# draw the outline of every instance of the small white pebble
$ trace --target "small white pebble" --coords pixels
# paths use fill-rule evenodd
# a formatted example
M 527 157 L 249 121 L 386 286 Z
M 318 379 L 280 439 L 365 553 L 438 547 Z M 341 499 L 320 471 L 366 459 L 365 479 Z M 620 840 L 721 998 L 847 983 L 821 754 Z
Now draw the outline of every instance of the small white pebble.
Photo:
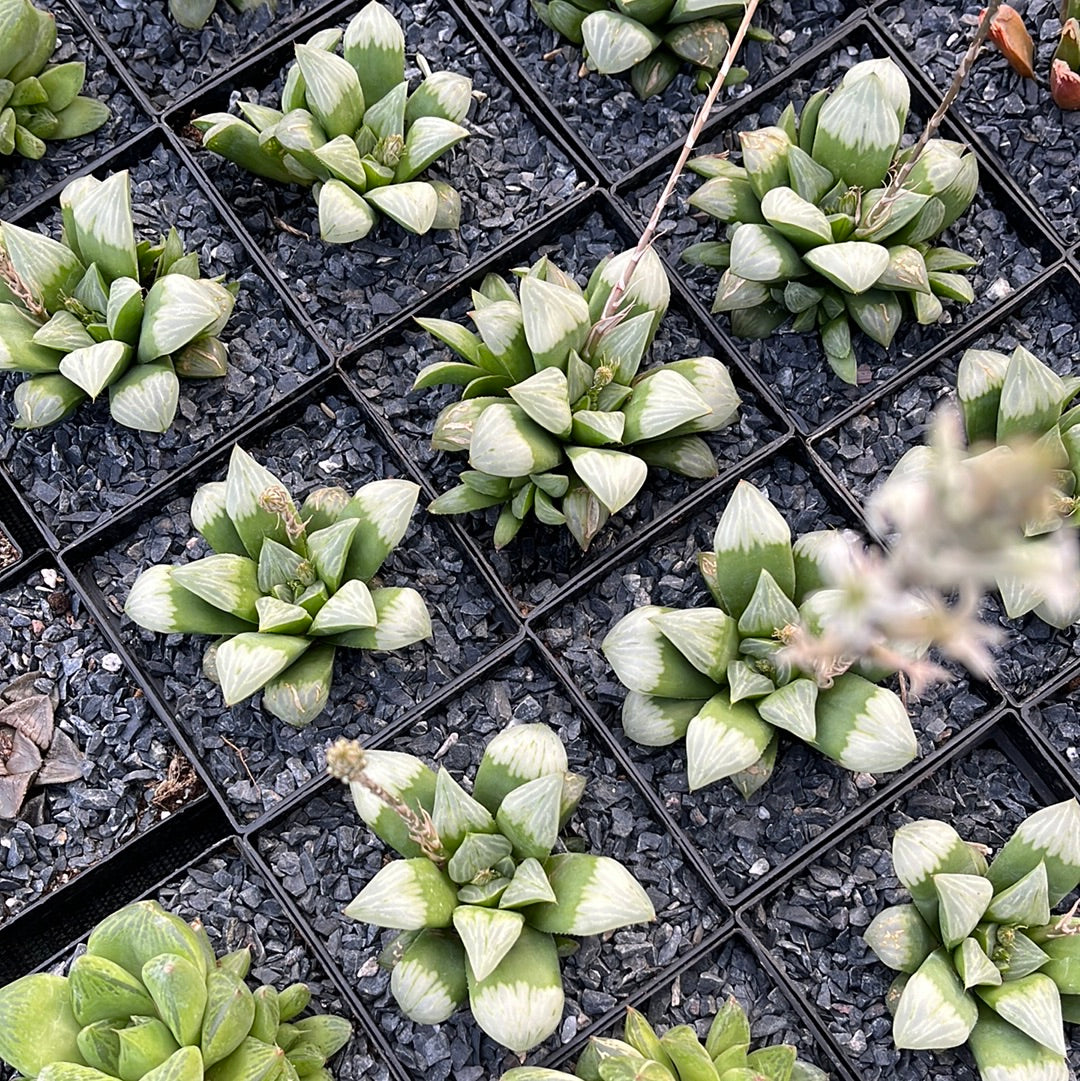
M 101 660 L 101 665 L 104 670 L 111 673 L 116 673 L 122 670 L 123 664 L 122 659 L 115 653 L 111 652 L 104 655 Z
M 753 863 L 748 870 L 748 874 L 752 877 L 759 877 L 769 871 L 771 866 L 769 862 L 766 858 L 762 857 Z
M 46 568 L 41 571 L 41 576 L 45 584 L 50 588 L 55 588 L 58 583 L 58 575 L 56 571 L 50 568 Z
M 999 277 L 990 286 L 987 290 L 986 295 L 987 299 L 993 301 L 1000 301 L 1007 297 L 1013 293 L 1013 288 L 1007 279 Z

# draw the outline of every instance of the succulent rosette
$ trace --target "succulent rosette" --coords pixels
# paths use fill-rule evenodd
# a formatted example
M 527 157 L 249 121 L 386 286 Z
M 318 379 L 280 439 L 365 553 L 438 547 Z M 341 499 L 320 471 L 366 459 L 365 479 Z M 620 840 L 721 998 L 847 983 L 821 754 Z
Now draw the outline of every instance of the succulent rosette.
M 295 47 L 296 60 L 287 73 L 279 110 L 242 100 L 238 104 L 244 119 L 229 113 L 211 113 L 195 119 L 205 148 L 268 180 L 312 187 L 318 207 L 320 236 L 329 243 L 347 243 L 364 237 L 384 215 L 415 235 L 434 229 L 458 229 L 462 202 L 456 189 L 441 180 L 423 180 L 421 175 L 441 156 L 470 134 L 462 125 L 471 103 L 472 87 L 469 78 L 452 72 L 431 72 L 423 58 L 417 58 L 425 78 L 411 94 L 405 71 L 404 32 L 386 7 L 372 0 L 342 29 L 326 29 Z
M 766 338 L 789 320 L 792 332 L 819 331 L 828 363 L 842 380 L 857 382 L 857 359 L 851 334 L 855 328 L 888 349 L 909 307 L 920 324 L 934 324 L 943 316 L 945 301 L 971 302 L 975 295 L 963 272 L 976 264 L 970 256 L 935 244 L 935 239 L 967 211 L 975 195 L 979 177 L 977 159 L 962 143 L 930 138 L 900 188 L 889 193 L 889 178 L 914 152 L 900 147 L 910 100 L 909 82 L 893 60 L 863 60 L 848 70 L 837 89 L 819 91 L 808 100 L 799 115 L 790 103 L 773 126 L 740 133 L 741 166 L 724 155 L 708 155 L 692 160 L 689 167 L 707 179 L 689 199 L 691 205 L 726 224 L 724 241 L 694 244 L 683 253 L 683 260 L 723 270 L 712 311 L 730 313 L 732 330 L 740 338 Z
M 27 0 L 0 0 L 0 156 L 16 154 L 27 159 L 41 159 L 45 153 L 47 141 L 74 138 L 94 131 L 108 120 L 111 111 L 104 103 L 80 95 L 86 76 L 85 62 L 73 61 L 55 65 L 47 63 L 56 49 L 57 33 L 55 18 L 51 13 L 35 7 Z
M 595 935 L 656 918 L 647 893 L 620 863 L 609 857 L 559 849 L 559 831 L 574 812 L 584 792 L 585 778 L 569 772 L 566 751 L 557 735 L 544 724 L 523 724 L 505 729 L 488 743 L 469 793 L 442 768 L 437 773 L 413 755 L 388 751 L 364 751 L 344 740 L 327 752 L 330 773 L 350 782 L 356 809 L 375 834 L 404 858 L 387 863 L 344 910 L 352 919 L 401 932 L 383 952 L 379 962 L 391 969 L 391 990 L 402 1012 L 418 1023 L 439 1024 L 468 1002 L 476 1023 L 494 1040 L 520 1054 L 551 1036 L 562 1019 L 564 998 L 558 957 L 577 944 L 565 937 Z
M 181 566 L 155 565 L 141 572 L 125 603 L 125 613 L 139 626 L 164 634 L 185 633 L 221 636 L 207 649 L 203 671 L 220 686 L 226 705 L 233 705 L 261 691 L 263 708 L 292 726 L 303 727 L 321 713 L 328 701 L 337 649 L 396 650 L 431 636 L 430 615 L 419 593 L 412 588 L 381 586 L 375 576 L 405 534 L 418 497 L 419 486 L 401 479 L 378 480 L 362 486 L 352 495 L 338 486 L 313 490 L 299 509 L 280 480 L 237 445 L 232 452 L 226 480 L 205 484 L 196 491 L 191 508 L 192 523 L 214 551 Z
M 497 549 L 511 542 L 530 515 L 545 525 L 564 526 L 585 550 L 608 519 L 633 500 L 646 481 L 650 464 L 695 479 L 717 475 L 716 457 L 701 435 L 725 427 L 735 416 L 740 402 L 727 369 L 715 356 L 691 357 L 645 368 L 645 357 L 670 302 L 670 284 L 658 255 L 645 251 L 615 309 L 614 321 L 603 313 L 633 254 L 628 251 L 599 263 L 584 289 L 546 258 L 518 273 L 518 288 L 491 274 L 472 295 L 475 332 L 449 320 L 422 318 L 416 322 L 449 346 L 459 359 L 437 361 L 422 369 L 413 388 L 450 384 L 463 386 L 461 399 L 444 408 L 433 425 L 432 446 L 439 450 L 468 452 L 470 469 L 461 473 L 461 484 L 438 497 L 428 508 L 432 513 L 453 514 L 501 507 L 494 538 Z
M 0 223 L 0 370 L 30 374 L 15 390 L 16 427 L 34 429 L 65 420 L 82 402 L 108 393 L 111 416 L 119 425 L 159 434 L 170 427 L 178 407 L 180 378 L 215 378 L 226 374 L 227 348 L 219 337 L 232 314 L 237 286 L 201 276 L 198 253 L 186 252 L 175 228 L 155 244 L 135 238 L 128 172 L 120 171 L 102 182 L 90 175 L 71 181 L 59 195 L 63 221 L 61 241 L 9 223 Z
M 894 835 L 892 853 L 895 872 L 912 901 L 884 910 L 869 925 L 865 938 L 881 962 L 900 973 L 889 993 L 895 1046 L 915 1050 L 948 1049 L 969 1043 L 983 1081 L 1069 1081 L 1065 1021 L 1080 1022 L 1080 919 L 1072 912 L 1058 917 L 1050 911 L 1080 885 L 1080 803 L 1069 800 L 1033 813 L 1019 827 L 988 866 L 985 846 L 964 841 L 948 823 L 921 819 L 901 827 Z
M 893 691 L 876 683 L 889 672 L 859 664 L 821 685 L 817 677 L 792 667 L 783 651 L 800 625 L 815 631 L 832 613 L 839 591 L 823 588 L 825 563 L 848 543 L 836 529 L 806 533 L 793 543 L 787 523 L 762 492 L 744 480 L 736 487 L 716 529 L 713 550 L 699 555 L 699 569 L 717 606 L 692 609 L 645 605 L 626 615 L 608 632 L 601 649 L 627 691 L 621 722 L 627 737 L 644 746 L 665 746 L 685 738 L 688 780 L 691 791 L 730 776 L 747 798 L 767 781 L 773 770 L 781 732 L 796 736 L 850 771 L 885 773 L 899 769 L 916 757 L 917 744 L 905 706 Z
M 593 1037 L 579 1059 L 574 1074 L 536 1067 L 516 1067 L 503 1074 L 500 1081 L 826 1081 L 827 1075 L 815 1066 L 799 1059 L 795 1046 L 781 1043 L 750 1051 L 751 1031 L 745 1010 L 730 996 L 713 1018 L 703 1042 L 690 1024 L 671 1027 L 661 1037 L 641 1012 L 628 1007 L 623 1040 Z
M 628 72 L 635 93 L 642 99 L 662 93 L 686 64 L 696 75 L 696 88 L 707 91 L 728 52 L 732 38 L 743 17 L 746 5 L 740 0 L 611 0 L 533 0 L 533 8 L 542 22 L 582 48 L 587 67 L 604 75 Z M 740 84 L 749 75 L 745 68 L 731 68 L 724 85 Z M 771 41 L 773 36 L 763 29 L 752 26 L 748 36 L 759 41 Z
M 334 1015 L 301 1016 L 312 998 L 306 984 L 293 984 L 280 992 L 267 984 L 252 992 L 245 982 L 252 960 L 246 947 L 218 958 L 201 923 L 188 924 L 153 901 L 140 901 L 120 909 L 98 924 L 65 976 L 36 972 L 0 988 L 0 1058 L 25 1078 L 43 1081 L 264 1081 L 330 1081 L 325 1065 L 352 1035 L 349 1021 Z

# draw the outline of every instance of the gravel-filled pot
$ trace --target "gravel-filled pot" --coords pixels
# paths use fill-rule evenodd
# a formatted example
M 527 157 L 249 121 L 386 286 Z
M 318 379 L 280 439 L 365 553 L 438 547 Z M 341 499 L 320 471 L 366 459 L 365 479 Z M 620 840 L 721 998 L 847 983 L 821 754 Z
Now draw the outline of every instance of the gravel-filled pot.
M 689 865 L 686 857 L 596 732 L 579 718 L 560 682 L 528 647 L 522 647 L 510 660 L 380 747 L 409 752 L 459 778 L 471 778 L 488 739 L 508 724 L 539 721 L 553 727 L 566 747 L 570 769 L 586 777 L 585 797 L 563 834 L 570 847 L 616 858 L 644 886 L 657 913 L 657 922 L 581 940 L 580 948 L 562 963 L 566 1007 L 557 1033 L 527 1056 L 529 1062 L 546 1062 L 564 1046 L 576 1043 L 593 1024 L 615 1016 L 633 990 L 666 970 L 679 968 L 680 958 L 722 925 L 728 913 Z M 438 1027 L 419 1025 L 404 1017 L 389 993 L 389 973 L 379 968 L 376 957 L 391 935 L 344 917 L 342 910 L 381 867 L 390 853 L 357 816 L 346 788 L 334 781 L 257 833 L 256 846 L 293 901 L 328 948 L 344 977 L 352 982 L 409 1075 L 421 1072 L 438 1081 L 450 1078 L 479 1081 L 517 1063 L 516 1057 L 483 1035 L 463 1010 Z
M 16 915 L 29 904 L 54 891 L 147 831 L 198 795 L 201 785 L 133 680 L 123 660 L 109 646 L 77 591 L 56 567 L 47 564 L 0 591 L 0 685 L 32 673 L 23 690 L 53 697 L 56 728 L 71 740 L 85 757 L 82 780 L 31 787 L 16 819 L 3 821 L 0 922 Z

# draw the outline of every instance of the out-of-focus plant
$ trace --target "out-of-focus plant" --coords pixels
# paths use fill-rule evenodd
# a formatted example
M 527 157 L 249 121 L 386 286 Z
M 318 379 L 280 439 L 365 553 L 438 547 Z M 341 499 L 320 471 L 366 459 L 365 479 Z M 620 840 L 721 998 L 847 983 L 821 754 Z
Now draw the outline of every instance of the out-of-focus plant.
M 178 406 L 180 377 L 201 379 L 224 376 L 228 349 L 218 337 L 232 313 L 237 286 L 200 276 L 198 253 L 185 251 L 175 227 L 155 244 L 135 240 L 129 176 L 124 170 L 101 182 L 91 175 L 71 181 L 59 196 L 64 225 L 60 241 L 10 223 L 0 223 L 0 371 L 25 372 L 32 377 L 15 387 L 16 428 L 40 428 L 63 420 L 88 398 L 95 399 L 108 389 L 111 416 L 116 422 L 141 431 L 164 432 L 171 424 Z
M 746 798 L 766 782 L 773 771 L 781 730 L 792 734 L 852 771 L 883 773 L 899 769 L 916 757 L 917 744 L 904 704 L 892 690 L 874 684 L 899 668 L 898 660 L 881 657 L 837 673 L 790 662 L 785 646 L 805 628 L 817 629 L 837 598 L 823 590 L 822 557 L 851 543 L 839 530 L 809 532 L 793 543 L 787 522 L 758 489 L 744 480 L 738 484 L 716 527 L 714 550 L 698 556 L 699 568 L 718 607 L 683 610 L 649 605 L 638 608 L 619 621 L 603 641 L 603 652 L 628 691 L 621 716 L 626 736 L 645 746 L 663 746 L 685 737 L 689 788 L 693 790 L 730 776 Z
M 45 154 L 47 141 L 74 138 L 95 131 L 108 120 L 111 111 L 104 103 L 79 95 L 85 81 L 86 67 L 82 60 L 53 65 L 48 63 L 56 47 L 57 35 L 55 19 L 51 13 L 35 7 L 27 0 L 0 0 L 0 156 L 15 154 L 31 159 L 39 159 Z
M 218 0 L 169 0 L 169 11 L 173 18 L 184 28 L 196 30 L 204 26 L 216 9 Z M 228 0 L 229 4 L 237 11 L 242 13 L 263 6 L 268 7 L 272 13 L 276 10 L 276 0 Z
M 533 1067 L 513 1068 L 502 1075 L 501 1081 L 683 1081 L 828 1081 L 824 1071 L 798 1058 L 797 1049 L 790 1044 L 776 1044 L 750 1051 L 751 1031 L 746 1013 L 733 996 L 729 998 L 713 1018 L 703 1043 L 692 1025 L 673 1026 L 660 1036 L 641 1012 L 628 1007 L 623 1040 L 593 1037 L 580 1057 L 574 1074 Z
M 403 932 L 384 950 L 379 962 L 391 969 L 391 990 L 403 1013 L 418 1023 L 438 1025 L 468 1000 L 474 1019 L 491 1038 L 521 1054 L 554 1033 L 562 1017 L 564 998 L 558 958 L 578 945 L 566 936 L 592 936 L 656 917 L 644 889 L 616 859 L 573 851 L 555 852 L 560 831 L 584 795 L 585 778 L 568 771 L 567 753 L 557 735 L 544 724 L 523 724 L 506 728 L 488 743 L 469 794 L 442 768 L 436 773 L 417 757 L 397 752 L 364 750 L 354 741 L 340 740 L 327 750 L 328 772 L 350 785 L 357 811 L 377 836 L 405 858 L 386 863 L 344 911 L 351 918 Z
M 287 73 L 279 110 L 244 101 L 238 103 L 245 120 L 228 113 L 212 113 L 195 119 L 204 147 L 269 180 L 312 186 L 318 207 L 320 236 L 330 243 L 346 243 L 365 237 L 383 214 L 414 234 L 423 234 L 432 229 L 457 229 L 461 219 L 460 193 L 444 181 L 419 179 L 432 163 L 470 134 L 462 125 L 471 103 L 471 80 L 451 72 L 431 72 L 423 58 L 416 58 L 425 78 L 410 95 L 406 73 L 404 32 L 386 7 L 372 0 L 341 30 L 327 28 L 295 48 L 296 60 Z
M 447 383 L 464 386 L 461 400 L 446 407 L 436 420 L 431 444 L 439 450 L 468 451 L 471 469 L 461 474 L 462 484 L 437 498 L 428 508 L 435 513 L 451 514 L 502 506 L 494 536 L 496 548 L 510 543 L 530 513 L 546 525 L 565 526 L 585 550 L 610 515 L 625 507 L 645 484 L 650 463 L 691 478 L 716 476 L 716 457 L 700 435 L 730 424 L 740 404 L 727 368 L 714 356 L 693 357 L 642 369 L 645 356 L 668 306 L 671 290 L 660 258 L 650 250 L 641 260 L 613 316 L 602 315 L 633 254 L 628 251 L 598 264 L 585 289 L 546 258 L 518 273 L 518 288 L 491 274 L 473 294 L 475 334 L 453 321 L 419 318 L 420 325 L 447 344 L 461 360 L 435 362 L 419 373 L 414 389 Z
M 852 340 L 852 325 L 887 349 L 902 324 L 906 305 L 921 324 L 935 323 L 942 317 L 944 300 L 973 301 L 974 293 L 962 272 L 976 264 L 970 256 L 934 244 L 935 239 L 968 209 L 976 193 L 979 175 L 976 157 L 960 143 L 930 137 L 917 147 L 899 149 L 911 97 L 908 80 L 891 59 L 859 62 L 846 73 L 837 89 L 817 91 L 798 114 L 790 103 L 774 126 L 741 133 L 742 165 L 736 165 L 724 155 L 709 155 L 691 161 L 690 168 L 707 178 L 688 202 L 726 225 L 723 241 L 694 244 L 682 254 L 685 261 L 723 269 L 712 311 L 730 313 L 733 332 L 740 337 L 765 338 L 790 320 L 792 331 L 818 330 L 829 365 L 845 382 L 856 383 L 858 363 Z
M 694 71 L 697 90 L 707 91 L 730 47 L 731 39 L 741 20 L 747 4 L 741 0 L 548 0 L 532 0 L 532 7 L 543 23 L 582 48 L 587 68 L 606 75 L 629 71 L 631 84 L 640 99 L 663 93 L 685 63 Z M 725 79 L 725 85 L 737 85 L 749 77 L 746 68 L 731 68 Z M 750 27 L 749 36 L 757 41 L 773 41 L 772 35 L 760 27 Z
M 264 708 L 293 727 L 304 727 L 325 709 L 331 686 L 336 652 L 339 647 L 384 650 L 400 649 L 430 636 L 432 623 L 423 599 L 415 589 L 381 586 L 375 576 L 405 534 L 418 497 L 419 486 L 401 479 L 385 479 L 361 486 L 353 495 L 337 486 L 312 491 L 299 509 L 281 481 L 236 445 L 225 481 L 206 483 L 197 490 L 191 508 L 191 521 L 214 552 L 184 565 L 155 565 L 141 572 L 125 601 L 125 613 L 140 626 L 158 632 L 221 635 L 206 651 L 203 667 L 206 675 L 220 686 L 227 706 L 262 691 Z
M 51 1081 L 331 1081 L 325 1064 L 350 1039 L 351 1023 L 335 1014 L 300 1017 L 312 995 L 305 984 L 292 984 L 279 993 L 273 986 L 261 986 L 253 993 L 245 983 L 252 959 L 246 947 L 218 958 L 201 922 L 188 924 L 153 901 L 139 901 L 114 912 L 93 929 L 84 952 L 72 962 L 67 976 L 35 972 L 0 989 L 0 1058 L 25 1078 Z
M 1080 0 L 1063 0 L 1060 11 L 1061 31 L 1060 40 L 1051 60 L 1049 83 L 1052 100 L 1063 110 L 1080 110 Z M 990 37 L 1005 57 L 1012 68 L 1022 77 L 1036 80 L 1034 43 L 1021 14 L 1009 5 L 1002 4 L 991 22 Z
M 901 973 L 887 995 L 893 1018 L 893 1038 L 898 1049 L 950 1049 L 969 1042 L 983 1081 L 1069 1081 L 1064 1021 L 1080 1021 L 1080 923 L 1075 907 L 1066 915 L 1054 916 L 1050 910 L 1080 885 L 1080 805 L 1070 800 L 1034 813 L 1021 824 L 988 867 L 985 846 L 964 841 L 948 823 L 921 819 L 897 829 L 892 848 L 895 873 L 911 895 L 911 903 L 894 906 L 875 916 L 864 937 L 882 963 Z

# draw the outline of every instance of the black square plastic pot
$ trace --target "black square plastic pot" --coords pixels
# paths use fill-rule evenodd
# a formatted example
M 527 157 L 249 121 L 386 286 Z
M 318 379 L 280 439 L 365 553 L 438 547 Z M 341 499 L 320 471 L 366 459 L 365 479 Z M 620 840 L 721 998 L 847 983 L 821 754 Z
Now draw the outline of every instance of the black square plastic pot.
M 1018 290 L 1044 273 L 1061 256 L 1058 248 L 1016 204 L 1012 192 L 1004 187 L 981 159 L 980 185 L 971 208 L 941 237 L 941 243 L 980 260 L 969 276 L 976 298 L 970 306 L 946 301 L 943 322 L 923 328 L 908 313 L 888 352 L 853 327 L 853 343 L 860 367 L 859 386 L 846 385 L 828 367 L 818 334 L 793 334 L 783 329 L 762 341 L 734 340 L 740 355 L 776 392 L 800 431 L 812 432 L 869 395 L 884 382 L 913 365 L 950 336 L 988 314 Z M 862 59 L 889 57 L 903 64 L 868 23 L 856 24 L 826 53 L 807 58 L 795 67 L 783 87 L 770 87 L 748 98 L 711 126 L 697 153 L 718 152 L 737 148 L 736 132 L 774 124 L 789 101 L 800 108 L 814 91 L 836 85 L 845 72 Z M 685 201 L 704 181 L 689 172 L 682 177 L 666 218 L 673 223 L 658 244 L 677 274 L 687 282 L 706 313 L 711 310 L 720 275 L 713 267 L 692 267 L 680 261 L 682 251 L 692 243 L 722 239 L 724 224 L 694 210 Z M 673 153 L 620 184 L 619 193 L 635 216 L 644 223 L 674 163 Z M 912 109 L 906 129 L 912 142 L 933 108 L 917 80 L 912 80 Z M 712 315 L 717 325 L 730 334 L 730 321 L 725 315 Z M 946 119 L 939 133 L 946 138 L 957 137 Z
M 1077 214 L 1080 209 L 1080 167 L 1075 149 L 1080 132 L 1080 114 L 1059 109 L 1050 96 L 1047 84 L 1052 57 L 1060 37 L 1059 4 L 1054 0 L 1032 0 L 1022 7 L 1022 16 L 1035 40 L 1035 69 L 1038 82 L 1019 77 L 992 43 L 988 44 L 972 69 L 952 109 L 954 115 L 965 121 L 1060 236 L 1070 244 L 1080 238 Z M 885 31 L 920 71 L 944 93 L 968 44 L 981 7 L 975 3 L 960 7 L 923 0 L 905 0 L 904 4 L 883 3 L 876 16 Z
M 1064 764 L 1072 778 L 1075 787 L 1080 787 L 1080 683 L 1074 667 L 1071 673 L 1066 675 L 1061 686 L 1047 694 L 1042 701 L 1025 709 L 1023 713 L 1024 720 L 1040 739 L 1051 749 L 1048 753 Z
M 691 793 L 688 787 L 684 741 L 663 748 L 641 747 L 623 735 L 619 718 L 626 691 L 606 661 L 600 645 L 619 619 L 645 603 L 684 609 L 713 604 L 697 568 L 697 553 L 711 549 L 716 525 L 732 489 L 726 484 L 714 497 L 695 506 L 685 522 L 653 539 L 649 545 L 600 575 L 574 597 L 543 617 L 537 632 L 574 681 L 604 727 L 610 731 L 687 838 L 698 849 L 720 892 L 735 903 L 760 890 L 838 821 L 855 817 L 883 790 L 893 790 L 917 764 L 895 775 L 853 774 L 796 739 L 783 739 L 772 778 L 747 802 L 729 780 L 722 780 Z M 750 471 L 746 479 L 766 493 L 791 526 L 793 538 L 815 529 L 851 526 L 851 516 L 818 476 L 783 454 Z M 994 707 L 998 700 L 990 689 L 973 684 L 962 672 L 952 682 L 936 686 L 908 704 L 923 759 Z
M 0 589 L 0 687 L 28 672 L 40 672 L 43 682 L 34 685 L 39 693 L 56 692 L 55 723 L 86 755 L 83 778 L 69 783 L 30 787 L 17 820 L 4 820 L 0 864 L 0 925 L 150 831 L 198 797 L 201 787 L 183 756 L 141 692 L 122 658 L 114 651 L 68 577 L 43 557 L 36 570 L 29 570 Z
M 45 545 L 45 540 L 36 525 L 18 490 L 0 466 L 0 586 L 23 573 L 23 568 Z
M 287 284 L 297 304 L 335 353 L 344 353 L 379 324 L 460 276 L 471 266 L 525 228 L 561 206 L 591 183 L 531 109 L 521 87 L 511 87 L 463 20 L 444 2 L 428 0 L 418 4 L 390 3 L 390 8 L 405 30 L 410 87 L 417 86 L 416 53 L 424 55 L 434 70 L 451 70 L 471 77 L 476 99 L 465 125 L 473 133 L 424 174 L 455 185 L 462 197 L 462 222 L 459 231 L 434 231 L 418 238 L 383 217 L 367 237 L 351 244 L 329 245 L 318 238 L 317 206 L 309 189 L 266 182 L 198 146 L 189 120 L 205 112 L 231 110 L 238 98 L 278 107 L 285 72 L 295 56 L 293 38 L 230 73 L 169 114 L 169 122 L 181 130 L 197 163 Z M 350 4 L 304 27 L 295 40 L 306 41 L 319 27 L 343 27 L 362 5 Z
M 655 976 L 680 969 L 682 956 L 727 921 L 727 909 L 714 898 L 615 757 L 581 717 L 559 680 L 525 645 L 507 663 L 490 672 L 411 727 L 378 744 L 382 748 L 414 754 L 435 767 L 443 766 L 468 788 L 488 741 L 509 723 L 540 722 L 552 726 L 566 746 L 570 769 L 588 778 L 583 801 L 561 836 L 590 853 L 618 858 L 645 887 L 657 911 L 657 921 L 583 939 L 579 950 L 561 964 L 567 1004 L 558 1032 L 526 1058 L 528 1064 L 546 1063 L 565 1045 L 577 1045 L 599 1024 L 610 1025 L 632 992 Z M 308 921 L 396 1054 L 406 1075 L 444 1081 L 448 1078 L 496 1078 L 518 1060 L 482 1034 L 465 1008 L 439 1027 L 418 1025 L 403 1016 L 389 992 L 389 975 L 374 962 L 380 950 L 396 934 L 347 919 L 342 910 L 393 854 L 359 819 L 346 786 L 332 780 L 258 832 L 254 844 L 302 918 Z
M 0 156 L 0 219 L 11 220 L 39 197 L 51 194 L 66 180 L 146 127 L 149 120 L 80 19 L 71 12 L 63 0 L 35 0 L 35 6 L 53 13 L 57 23 L 57 47 L 49 61 L 52 65 L 81 59 L 86 65 L 86 81 L 81 94 L 108 104 L 112 116 L 96 131 L 74 139 L 48 141 L 45 156 L 36 162 L 16 155 Z
M 341 734 L 369 734 L 394 721 L 475 666 L 513 633 L 512 622 L 447 527 L 418 510 L 405 538 L 379 573 L 384 584 L 416 587 L 427 603 L 434 624 L 434 639 L 392 653 L 339 649 L 329 705 L 307 729 L 293 729 L 262 709 L 258 696 L 230 708 L 224 706 L 219 688 L 202 675 L 202 655 L 210 639 L 204 636 L 161 635 L 140 629 L 120 613 L 137 574 L 152 564 L 184 562 L 209 550 L 190 524 L 190 496 L 200 483 L 225 477 L 228 451 L 222 449 L 145 502 L 135 505 L 107 530 L 71 553 L 85 589 L 94 597 L 140 671 L 144 686 L 184 735 L 238 828 L 244 828 L 321 771 L 325 742 Z M 239 440 L 244 449 L 278 476 L 298 500 L 317 487 L 337 484 L 351 491 L 372 480 L 407 474 L 401 462 L 371 434 L 361 409 L 339 380 L 318 384 L 259 423 Z
M 135 236 L 155 241 L 175 224 L 187 251 L 197 252 L 204 276 L 224 275 L 224 281 L 240 283 L 235 308 L 222 337 L 229 348 L 229 371 L 223 379 L 181 380 L 180 400 L 174 424 L 163 434 L 139 432 L 118 424 L 110 417 L 107 394 L 78 408 L 67 420 L 44 429 L 21 431 L 11 427 L 14 411 L 9 398 L 25 376 L 18 372 L 0 375 L 4 422 L 0 432 L 0 458 L 39 519 L 63 544 L 104 523 L 117 512 L 161 484 L 308 380 L 327 361 L 294 319 L 271 283 L 258 272 L 245 246 L 223 221 L 187 166 L 158 131 L 94 169 L 101 178 L 125 168 L 130 169 Z M 37 225 L 54 238 L 60 234 L 60 212 L 55 199 L 21 224 L 29 229 Z
M 871 1081 L 901 1077 L 908 1081 L 947 1076 L 953 1081 L 977 1081 L 978 1075 L 968 1051 L 898 1052 L 893 1045 L 885 995 L 895 975 L 878 961 L 861 937 L 874 916 L 888 906 L 909 899 L 893 873 L 891 847 L 894 830 L 912 819 L 935 818 L 950 822 L 964 839 L 999 849 L 1023 819 L 1042 807 L 1072 795 L 1054 764 L 1035 747 L 1015 719 L 1007 717 L 941 761 L 869 822 L 859 823 L 844 838 L 800 868 L 765 900 L 748 906 L 741 917 L 841 1047 L 858 1077 Z M 1080 1062 L 1074 1039 L 1069 1059 L 1074 1069 Z
M 716 482 L 682 478 L 664 470 L 652 469 L 643 489 L 629 505 L 608 520 L 585 554 L 566 529 L 546 527 L 531 517 L 510 545 L 496 552 L 492 538 L 498 510 L 453 516 L 461 529 L 468 532 L 500 581 L 505 583 L 523 612 L 555 598 L 571 579 L 615 554 L 630 538 L 663 519 Z M 432 451 L 429 440 L 439 411 L 460 397 L 461 387 L 439 387 L 413 392 L 414 378 L 425 365 L 454 356 L 447 347 L 409 320 L 342 360 L 343 370 L 403 447 L 410 460 L 426 474 L 437 494 L 453 488 L 468 465 L 467 454 Z M 636 238 L 606 198 L 598 194 L 488 262 L 461 285 L 423 306 L 421 313 L 471 326 L 467 314 L 472 305 L 466 285 L 477 285 L 489 270 L 509 279 L 512 267 L 530 265 L 543 255 L 584 285 L 596 264 L 606 256 L 633 247 Z M 672 303 L 643 365 L 706 354 L 714 355 L 728 365 L 743 403 L 732 425 L 706 436 L 723 475 L 768 451 L 788 430 L 756 387 L 733 366 L 722 342 L 697 319 L 673 282 Z
M 508 55 L 520 76 L 586 150 L 596 171 L 613 182 L 683 138 L 706 95 L 695 90 L 690 65 L 686 65 L 664 93 L 642 101 L 634 93 L 627 73 L 611 75 L 583 71 L 582 49 L 542 24 L 528 0 L 473 0 L 471 8 L 480 15 L 485 35 Z M 723 91 L 720 107 L 773 80 L 782 80 L 793 61 L 832 32 L 861 7 L 858 0 L 768 0 L 760 5 L 754 23 L 774 35 L 772 42 L 746 41 L 736 63 L 750 71 L 748 81 L 733 91 Z

